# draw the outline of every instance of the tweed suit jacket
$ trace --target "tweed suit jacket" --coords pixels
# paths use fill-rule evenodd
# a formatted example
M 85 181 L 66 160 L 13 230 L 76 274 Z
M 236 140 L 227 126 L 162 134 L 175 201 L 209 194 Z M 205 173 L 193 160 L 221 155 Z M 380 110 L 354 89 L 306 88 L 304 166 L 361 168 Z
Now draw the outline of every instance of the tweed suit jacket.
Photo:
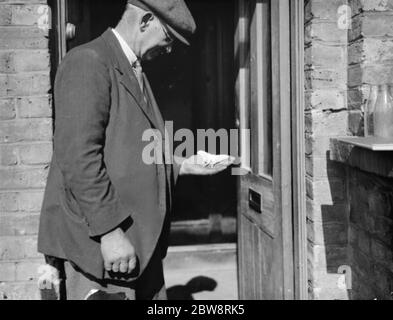
M 105 271 L 100 248 L 100 236 L 107 233 L 121 225 L 135 248 L 138 260 L 138 267 L 130 281 L 138 278 L 146 267 L 153 253 L 158 248 L 165 257 L 167 248 L 168 216 L 171 210 L 171 199 L 174 187 L 179 171 L 179 166 L 168 164 L 146 164 L 142 158 L 143 151 L 150 142 L 143 141 L 142 136 L 147 129 L 154 129 L 165 137 L 163 120 L 146 78 L 146 100 L 142 93 L 135 75 L 112 30 L 107 30 L 102 36 L 91 42 L 69 52 L 58 69 L 54 90 L 55 114 L 54 152 L 45 193 L 40 222 L 38 250 L 44 254 L 73 262 L 84 272 L 98 279 L 111 278 Z

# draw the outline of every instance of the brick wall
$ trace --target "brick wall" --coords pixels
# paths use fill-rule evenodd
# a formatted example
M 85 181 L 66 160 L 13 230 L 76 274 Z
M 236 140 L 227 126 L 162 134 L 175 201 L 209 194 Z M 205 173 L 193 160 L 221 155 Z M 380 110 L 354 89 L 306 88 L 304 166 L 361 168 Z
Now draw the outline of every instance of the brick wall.
M 349 169 L 348 173 L 349 189 L 350 220 L 349 241 L 349 257 L 353 275 L 353 288 L 351 294 L 353 299 L 391 299 L 393 290 L 393 258 L 392 254 L 393 242 L 393 180 L 380 177 L 353 169 Z M 392 82 L 393 76 L 393 1 L 357 0 L 351 2 L 353 17 L 353 27 L 349 34 L 350 39 L 349 46 L 349 103 L 353 109 L 363 109 L 369 93 L 369 84 Z M 359 133 L 363 132 L 360 127 Z
M 307 189 L 308 235 L 309 294 L 311 299 L 348 299 L 347 291 L 338 285 L 341 276 L 338 272 L 339 267 L 348 263 L 347 247 L 348 241 L 348 206 L 346 200 L 346 189 L 345 168 L 338 164 L 329 161 L 329 142 L 331 137 L 351 134 L 348 125 L 352 118 L 360 118 L 358 111 L 349 108 L 347 101 L 348 30 L 344 27 L 339 27 L 338 22 L 340 7 L 348 3 L 344 0 L 308 0 L 305 5 L 305 28 L 306 120 L 306 167 L 307 171 L 306 184 Z
M 52 134 L 50 83 L 50 59 L 48 39 L 48 32 L 50 20 L 50 13 L 46 0 L 0 0 L 0 299 L 31 299 L 38 298 L 36 282 L 37 270 L 42 258 L 36 251 L 36 237 L 38 229 L 38 220 L 52 148 L 51 142 Z
M 392 251 L 393 245 L 393 180 L 380 177 L 350 168 L 348 178 L 350 182 L 349 186 L 350 200 L 350 233 L 349 251 L 350 265 L 352 269 L 352 286 L 351 295 L 352 299 L 364 299 L 368 300 L 377 299 L 392 299 L 393 285 L 393 255 Z
M 319 299 L 359 299 L 390 298 L 393 290 L 393 263 L 392 259 L 393 231 L 392 209 L 393 181 L 362 172 L 336 163 L 329 160 L 329 139 L 336 136 L 354 135 L 363 136 L 363 112 L 369 92 L 369 84 L 393 82 L 393 0 L 336 0 L 332 1 L 310 0 L 306 3 L 306 19 L 305 23 L 306 45 L 306 119 L 308 234 L 309 256 L 309 278 L 310 298 Z M 352 291 L 340 290 L 338 268 L 347 265 L 352 269 Z M 345 10 L 349 12 L 346 29 L 343 17 Z

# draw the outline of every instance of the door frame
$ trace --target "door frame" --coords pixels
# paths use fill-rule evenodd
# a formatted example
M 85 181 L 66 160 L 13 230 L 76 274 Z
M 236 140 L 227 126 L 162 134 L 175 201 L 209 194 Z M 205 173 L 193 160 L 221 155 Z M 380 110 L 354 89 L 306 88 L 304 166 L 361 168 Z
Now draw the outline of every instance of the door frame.
M 65 56 L 67 52 L 66 37 L 67 15 L 67 9 L 66 0 L 49 0 L 52 12 L 54 12 L 53 16 L 52 31 L 51 37 L 53 42 L 52 43 L 52 49 L 55 56 L 53 60 L 54 62 L 52 68 L 55 67 L 55 70 Z
M 291 77 L 292 107 L 291 105 L 292 121 L 292 142 L 293 208 L 294 244 L 295 288 L 295 297 L 300 300 L 308 300 L 307 245 L 307 222 L 306 199 L 306 186 L 305 179 L 306 175 L 305 162 L 305 119 L 304 108 L 305 104 L 304 93 L 304 85 L 305 81 L 304 64 L 305 59 L 304 54 L 304 0 L 290 0 L 291 10 L 291 62 L 292 68 Z
M 305 192 L 305 155 L 304 122 L 304 0 L 272 0 L 279 2 L 274 4 L 274 10 L 282 10 L 291 17 L 290 21 L 272 25 L 277 35 L 272 44 L 280 54 L 273 66 L 277 72 L 273 85 L 273 93 L 279 87 L 277 100 L 286 105 L 290 105 L 290 112 L 283 112 L 281 116 L 283 120 L 291 122 L 291 128 L 281 128 L 280 137 L 292 137 L 287 141 L 283 140 L 280 148 L 283 153 L 284 159 L 292 158 L 291 172 L 286 168 L 279 177 L 278 188 L 283 187 L 282 194 L 282 201 L 278 206 L 283 212 L 282 232 L 292 234 L 292 240 L 284 239 L 284 246 L 289 252 L 290 261 L 285 261 L 286 257 L 284 253 L 284 299 L 308 300 L 307 249 L 307 234 Z M 244 129 L 249 127 L 245 119 L 249 119 L 248 108 L 250 101 L 250 69 L 249 58 L 250 34 L 249 30 L 250 20 L 247 11 L 246 0 L 238 0 L 235 21 L 238 22 L 235 35 L 235 67 L 238 72 L 236 83 L 236 100 L 239 123 L 238 127 Z M 245 148 L 240 148 L 243 169 L 250 170 L 250 156 Z M 240 140 L 242 145 L 250 145 L 248 135 L 241 135 Z M 292 66 L 289 79 L 285 68 Z M 294 273 L 288 276 L 287 272 Z M 284 1 L 289 1 L 284 6 Z

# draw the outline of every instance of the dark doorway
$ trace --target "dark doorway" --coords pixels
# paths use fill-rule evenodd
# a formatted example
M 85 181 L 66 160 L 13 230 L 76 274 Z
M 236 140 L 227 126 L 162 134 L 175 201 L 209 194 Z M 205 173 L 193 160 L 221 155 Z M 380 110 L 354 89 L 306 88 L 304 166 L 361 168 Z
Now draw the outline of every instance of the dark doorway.
M 198 26 L 197 32 L 192 41 L 192 46 L 188 48 L 180 44 L 176 45 L 172 54 L 161 58 L 145 66 L 148 75 L 165 119 L 174 121 L 174 130 L 185 128 L 192 130 L 195 136 L 198 129 L 235 129 L 234 78 L 234 1 L 187 1 Z M 176 191 L 174 218 L 172 230 L 172 244 L 182 244 L 236 242 L 236 212 L 237 208 L 236 191 L 236 179 L 226 172 L 214 177 L 188 177 L 180 179 Z
M 198 26 L 197 33 L 191 41 L 192 46 L 188 48 L 181 44 L 176 44 L 173 53 L 143 66 L 148 76 L 165 121 L 174 121 L 174 130 L 189 129 L 196 135 L 198 129 L 235 129 L 234 58 L 235 0 L 227 0 L 197 1 L 186 1 L 195 18 Z M 183 245 L 217 243 L 236 243 L 237 188 L 236 179 L 226 172 L 214 177 L 182 177 L 177 186 L 171 238 L 171 245 Z M 126 0 L 56 0 L 56 4 L 63 1 L 65 8 L 65 22 L 75 26 L 75 33 L 66 41 L 65 46 L 68 51 L 99 36 L 109 27 L 114 27 L 120 19 L 126 4 Z M 60 33 L 60 37 L 68 37 Z

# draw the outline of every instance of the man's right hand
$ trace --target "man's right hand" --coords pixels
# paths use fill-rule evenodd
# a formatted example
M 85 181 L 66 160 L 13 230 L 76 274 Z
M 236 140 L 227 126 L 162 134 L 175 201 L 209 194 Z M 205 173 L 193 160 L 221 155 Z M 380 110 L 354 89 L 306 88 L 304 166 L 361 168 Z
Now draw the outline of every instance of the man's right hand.
M 136 267 L 136 255 L 135 250 L 129 239 L 126 236 L 122 229 L 119 228 L 101 237 L 101 250 L 104 261 L 105 269 L 109 272 L 128 274 L 132 273 Z

